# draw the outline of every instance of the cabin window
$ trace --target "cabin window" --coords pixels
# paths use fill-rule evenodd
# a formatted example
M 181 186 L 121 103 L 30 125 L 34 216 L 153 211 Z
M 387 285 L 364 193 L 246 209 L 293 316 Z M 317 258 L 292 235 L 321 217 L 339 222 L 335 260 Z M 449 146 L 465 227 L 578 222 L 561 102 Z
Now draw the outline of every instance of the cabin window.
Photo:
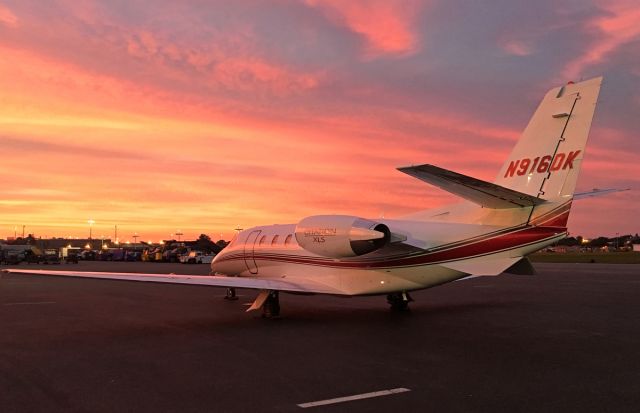
M 276 244 L 278 240 L 279 236 L 280 235 L 275 235 L 272 240 L 271 243 L 272 246 Z
M 264 235 L 260 238 L 259 245 L 265 244 L 264 243 L 266 239 L 266 235 Z
M 286 238 L 284 243 L 285 245 L 289 245 L 291 243 L 292 235 L 293 234 L 288 234 Z

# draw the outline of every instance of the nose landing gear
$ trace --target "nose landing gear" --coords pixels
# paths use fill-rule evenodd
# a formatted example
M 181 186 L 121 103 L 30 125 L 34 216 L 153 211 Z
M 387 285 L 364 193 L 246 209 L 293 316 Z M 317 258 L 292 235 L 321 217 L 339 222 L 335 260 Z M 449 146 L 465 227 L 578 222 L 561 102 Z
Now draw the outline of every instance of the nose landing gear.
M 226 294 L 224 298 L 225 300 L 229 300 L 233 301 L 238 300 L 238 297 L 236 295 L 236 289 L 234 288 L 227 288 L 226 290 Z

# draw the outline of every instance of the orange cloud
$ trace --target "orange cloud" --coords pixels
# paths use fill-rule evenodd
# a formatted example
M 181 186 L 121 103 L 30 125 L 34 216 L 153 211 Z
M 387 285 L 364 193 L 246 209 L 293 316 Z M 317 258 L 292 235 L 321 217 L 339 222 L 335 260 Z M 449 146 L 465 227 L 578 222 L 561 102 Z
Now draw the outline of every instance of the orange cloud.
M 596 34 L 594 42 L 585 46 L 586 52 L 571 61 L 564 67 L 564 75 L 570 79 L 578 79 L 586 68 L 600 63 L 608 56 L 624 45 L 632 41 L 640 39 L 640 6 L 634 1 L 605 1 L 602 5 L 607 14 L 587 22 L 585 26 Z
M 365 38 L 367 45 L 366 56 L 373 57 L 384 55 L 391 55 L 402 56 L 415 53 L 419 46 L 418 36 L 414 26 L 415 20 L 423 6 L 420 2 L 412 0 L 400 0 L 392 1 L 386 0 L 364 1 L 359 0 L 346 2 L 338 0 L 307 0 L 306 2 L 309 6 L 319 8 L 332 21 L 336 24 L 344 26 Z

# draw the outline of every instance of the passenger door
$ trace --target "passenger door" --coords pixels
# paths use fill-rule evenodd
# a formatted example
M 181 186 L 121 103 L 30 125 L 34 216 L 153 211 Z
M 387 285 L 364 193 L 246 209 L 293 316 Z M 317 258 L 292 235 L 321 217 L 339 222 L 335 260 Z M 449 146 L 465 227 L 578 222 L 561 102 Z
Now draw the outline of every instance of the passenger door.
M 255 244 L 262 230 L 257 230 L 251 232 L 248 236 L 245 242 L 244 247 L 244 257 L 245 263 L 251 274 L 258 274 L 258 269 L 257 264 L 255 260 L 254 255 Z

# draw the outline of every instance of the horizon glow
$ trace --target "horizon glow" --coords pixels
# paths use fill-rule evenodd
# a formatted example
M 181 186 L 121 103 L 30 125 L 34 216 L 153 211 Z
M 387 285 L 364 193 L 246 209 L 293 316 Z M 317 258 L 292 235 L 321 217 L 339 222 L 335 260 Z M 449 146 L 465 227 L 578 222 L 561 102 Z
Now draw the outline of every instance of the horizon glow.
M 640 7 L 631 0 L 587 1 L 564 6 L 550 0 L 492 5 L 453 1 L 400 1 L 341 2 L 329 0 L 241 2 L 102 2 L 93 0 L 40 2 L 11 0 L 0 2 L 0 136 L 4 156 L 1 164 L 0 239 L 22 234 L 22 225 L 37 237 L 87 237 L 91 225 L 93 235 L 113 237 L 116 224 L 121 242 L 138 237 L 158 241 L 181 231 L 183 239 L 194 239 L 202 233 L 229 240 L 237 227 L 296 222 L 308 215 L 329 213 L 388 218 L 457 201 L 455 197 L 394 170 L 401 165 L 431 163 L 491 182 L 546 91 L 563 83 L 604 74 L 605 78 L 577 188 L 639 188 L 638 140 L 640 99 L 640 69 L 637 65 Z M 569 222 L 570 235 L 599 236 L 639 232 L 635 211 L 640 195 L 636 190 L 575 202 Z

